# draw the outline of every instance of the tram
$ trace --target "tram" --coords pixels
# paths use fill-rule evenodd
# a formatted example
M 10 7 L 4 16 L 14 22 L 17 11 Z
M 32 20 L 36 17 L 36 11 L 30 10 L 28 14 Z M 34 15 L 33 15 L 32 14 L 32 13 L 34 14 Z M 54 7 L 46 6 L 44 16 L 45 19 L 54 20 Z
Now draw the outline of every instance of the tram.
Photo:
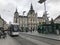
M 11 36 L 19 36 L 19 24 L 17 23 L 12 23 L 14 24 L 10 24 L 8 28 L 8 34 Z

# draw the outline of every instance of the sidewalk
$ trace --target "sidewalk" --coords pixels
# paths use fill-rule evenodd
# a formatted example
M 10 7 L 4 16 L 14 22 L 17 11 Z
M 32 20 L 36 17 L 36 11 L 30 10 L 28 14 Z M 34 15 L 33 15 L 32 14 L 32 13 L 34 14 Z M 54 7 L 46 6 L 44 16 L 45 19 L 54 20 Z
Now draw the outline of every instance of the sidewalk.
M 8 35 L 5 39 L 1 38 L 0 41 L 0 45 L 21 45 L 19 43 L 9 36 Z
M 32 32 L 26 32 L 28 33 L 24 32 L 22 33 L 26 34 L 33 35 L 42 37 L 51 39 L 60 41 L 60 35 L 56 35 L 50 34 L 40 34 L 36 31 L 34 32 L 30 33 Z

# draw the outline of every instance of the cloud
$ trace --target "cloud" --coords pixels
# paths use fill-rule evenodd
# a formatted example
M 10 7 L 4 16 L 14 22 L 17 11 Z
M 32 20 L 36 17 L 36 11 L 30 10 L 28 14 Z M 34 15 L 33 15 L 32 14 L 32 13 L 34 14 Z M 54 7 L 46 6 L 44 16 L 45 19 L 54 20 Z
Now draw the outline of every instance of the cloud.
M 13 18 L 16 7 L 18 8 L 19 15 L 20 13 L 22 16 L 22 12 L 25 11 L 26 11 L 27 14 L 30 8 L 30 5 L 32 2 L 34 10 L 38 13 L 38 16 L 43 16 L 44 11 L 44 7 L 43 3 L 41 4 L 38 3 L 38 0 L 0 0 L 0 13 L 3 19 L 4 18 L 7 22 L 12 21 L 13 21 Z M 60 5 L 60 0 L 47 0 L 46 3 L 47 6 L 47 10 L 49 14 L 48 16 L 51 18 L 56 18 L 60 13 L 60 7 L 59 3 Z
M 47 9 L 49 13 L 50 18 L 54 18 L 54 19 L 59 15 L 60 15 L 59 11 L 60 13 L 60 7 L 59 3 L 60 5 L 60 0 L 48 0 L 47 3 Z

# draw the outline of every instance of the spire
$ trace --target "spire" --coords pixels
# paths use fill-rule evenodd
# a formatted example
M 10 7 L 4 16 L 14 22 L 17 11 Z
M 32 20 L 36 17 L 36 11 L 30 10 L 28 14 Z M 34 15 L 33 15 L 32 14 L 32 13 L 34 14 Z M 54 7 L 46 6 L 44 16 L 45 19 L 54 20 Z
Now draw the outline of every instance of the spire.
M 30 8 L 28 15 L 29 14 L 31 14 L 35 12 L 33 8 L 32 2 Z
M 15 13 L 18 13 L 17 8 L 16 9 Z
M 16 7 L 16 11 L 17 13 L 17 9 Z
M 17 7 L 16 10 L 14 14 L 15 15 L 19 15 L 18 10 L 17 12 Z
M 30 10 L 33 10 L 33 6 L 31 2 L 31 6 Z

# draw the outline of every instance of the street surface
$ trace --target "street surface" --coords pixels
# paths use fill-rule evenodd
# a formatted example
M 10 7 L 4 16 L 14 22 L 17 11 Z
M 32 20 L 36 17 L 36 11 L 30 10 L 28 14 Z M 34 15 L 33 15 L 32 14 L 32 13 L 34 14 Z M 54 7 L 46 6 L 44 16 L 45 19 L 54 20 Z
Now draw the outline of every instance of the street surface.
M 33 43 L 32 42 L 27 40 L 20 37 L 11 37 L 7 35 L 8 36 L 4 39 L 2 39 L 4 38 L 0 39 L 0 45 L 37 45 Z
M 38 36 L 31 35 L 22 33 L 19 34 L 22 35 L 33 39 L 46 43 L 52 45 L 60 45 L 60 41 L 51 39 L 45 38 Z
M 34 43 L 23 38 L 19 36 L 20 37 L 14 37 L 14 39 L 22 45 L 36 45 L 38 44 L 34 44 Z
M 60 41 L 49 39 L 37 36 L 25 34 L 23 33 L 19 33 L 21 34 L 17 37 L 10 37 L 8 34 L 7 36 L 4 40 L 3 38 L 1 39 L 0 40 L 0 45 L 60 45 Z
M 7 35 L 7 37 L 5 39 L 1 38 L 0 41 L 0 45 L 22 45 L 19 43 L 13 38 Z

